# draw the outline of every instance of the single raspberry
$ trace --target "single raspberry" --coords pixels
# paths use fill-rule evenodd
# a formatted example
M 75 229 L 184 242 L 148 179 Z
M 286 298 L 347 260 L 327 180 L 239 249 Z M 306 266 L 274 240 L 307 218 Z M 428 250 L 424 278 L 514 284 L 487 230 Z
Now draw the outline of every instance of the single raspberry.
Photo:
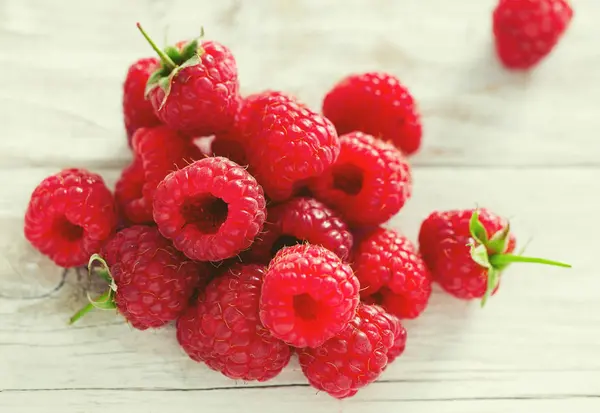
M 471 210 L 454 210 L 442 212 L 433 212 L 421 225 L 419 236 L 420 252 L 433 277 L 447 292 L 461 299 L 482 298 L 483 305 L 489 295 L 495 293 L 499 286 L 501 273 L 511 262 L 529 262 L 567 267 L 571 265 L 543 259 L 512 255 L 517 240 L 510 232 L 509 225 L 506 220 L 485 209 Z
M 154 218 L 162 234 L 173 241 L 175 246 L 192 259 L 202 261 L 218 261 L 232 257 L 250 246 L 257 234 L 261 231 L 266 215 L 263 191 L 256 181 L 244 168 L 225 158 L 213 157 L 197 161 L 182 169 L 171 173 L 159 184 L 154 197 Z
M 412 182 L 410 168 L 402 153 L 392 145 L 360 132 L 356 132 L 341 136 L 341 151 L 337 162 L 318 178 L 311 181 L 309 185 L 316 198 L 322 201 L 340 212 L 350 225 L 359 226 L 378 225 L 388 220 L 399 211 L 411 194 Z
M 116 185 L 115 193 L 117 201 L 126 218 L 133 223 L 153 223 L 152 204 L 156 188 L 165 176 L 171 172 L 187 165 L 203 156 L 198 147 L 188 138 L 165 126 L 161 125 L 153 128 L 140 128 L 135 134 L 133 140 L 134 159 L 131 165 L 125 169 Z
M 226 273 L 210 283 L 195 305 L 187 310 L 177 323 L 177 337 L 181 346 L 193 360 L 206 363 L 209 367 L 233 379 L 264 381 L 271 379 L 280 373 L 290 360 L 291 350 L 287 344 L 273 337 L 261 323 L 259 317 L 259 297 L 264 274 L 264 268 L 256 265 L 238 265 L 229 269 Z
M 154 113 L 154 110 L 151 103 L 145 99 L 145 90 L 148 80 L 152 73 L 158 69 L 159 65 L 158 59 L 154 58 L 143 58 L 132 64 L 129 68 L 123 86 L 123 94 L 122 101 L 124 120 L 128 141 L 130 145 L 133 134 L 138 128 L 156 126 L 161 123 Z
M 553 50 L 568 27 L 573 16 L 573 12 L 567 0 L 500 0 L 493 14 L 493 30 L 497 54 L 503 65 L 510 69 L 524 70 L 529 69 L 536 65 L 548 55 Z
M 379 304 L 387 311 L 401 318 L 416 318 L 426 308 L 431 292 L 431 277 L 422 259 L 418 255 L 415 247 L 406 237 L 391 229 L 378 228 L 360 243 L 355 251 L 353 268 L 361 286 L 361 298 L 368 303 Z
M 206 268 L 187 259 L 172 246 L 171 242 L 161 236 L 155 227 L 136 225 L 118 232 L 105 246 L 102 252 L 103 259 L 100 255 L 93 256 L 89 263 L 91 267 L 97 260 L 104 268 L 100 271 L 107 271 L 103 276 L 110 284 L 110 289 L 96 301 L 89 304 L 71 318 L 71 324 L 96 307 L 107 309 L 116 308 L 134 328 L 142 330 L 160 327 L 178 318 L 189 305 L 189 300 L 201 278 L 207 277 Z
M 315 199 L 301 197 L 292 199 L 269 208 L 263 232 L 257 239 L 246 256 L 252 261 L 268 264 L 275 255 L 281 248 L 305 242 L 315 245 L 320 245 L 333 252 L 345 262 L 348 258 L 352 247 L 353 239 L 345 223 L 339 214 Z
M 401 356 L 405 350 L 407 338 L 407 334 L 406 330 L 397 317 L 386 312 L 383 312 L 384 318 L 385 316 L 390 323 L 390 326 L 394 336 L 394 343 L 392 347 L 388 350 L 387 354 L 388 362 L 388 366 L 397 358 Z
M 353 274 L 350 266 L 342 262 L 339 257 L 332 252 L 320 246 L 307 244 L 288 247 L 279 251 L 268 267 L 262 290 L 260 304 L 260 314 L 261 320 L 274 336 L 295 347 L 317 347 L 344 329 L 353 316 L 359 301 L 359 282 Z
M 304 348 L 298 350 L 300 364 L 303 372 L 312 386 L 340 399 L 350 397 L 356 394 L 358 390 L 376 380 L 388 364 L 388 353 L 393 346 L 396 333 L 396 326 L 392 326 L 390 320 L 379 307 L 362 304 L 357 307 L 356 313 L 345 329 L 319 347 L 315 348 Z
M 340 135 L 356 131 L 360 131 L 391 142 L 408 155 L 417 151 L 421 145 L 422 129 L 421 121 L 414 99 L 406 87 L 402 85 L 396 77 L 390 74 L 377 72 L 350 75 L 339 82 L 326 96 L 323 103 L 323 114 L 332 121 Z
M 239 124 L 242 132 L 250 167 L 270 198 L 275 201 L 283 201 L 293 196 L 304 184 L 307 179 L 321 175 L 325 169 L 334 163 L 339 153 L 339 139 L 332 124 L 322 116 L 312 111 L 294 99 L 281 93 L 268 92 L 248 99 L 243 106 L 239 115 Z
M 86 264 L 91 254 L 97 253 L 116 228 L 117 216 L 114 199 L 101 177 L 84 169 L 66 169 L 58 173 L 46 178 L 33 191 L 25 216 L 24 233 L 28 241 L 38 250 L 62 267 L 73 267 Z
M 207 136 L 229 130 L 233 125 L 240 101 L 237 68 L 234 56 L 228 48 L 214 41 L 204 41 L 200 42 L 196 39 L 186 43 L 181 43 L 176 47 L 167 47 L 164 51 L 159 49 L 138 24 L 138 28 L 160 57 L 161 65 L 148 80 L 146 94 L 152 105 L 158 118 L 167 125 L 190 135 Z

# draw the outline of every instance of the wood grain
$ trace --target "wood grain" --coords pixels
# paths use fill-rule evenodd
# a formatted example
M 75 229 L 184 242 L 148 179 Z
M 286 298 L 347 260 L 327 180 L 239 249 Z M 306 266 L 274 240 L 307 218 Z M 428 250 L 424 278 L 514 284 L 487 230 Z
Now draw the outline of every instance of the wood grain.
M 587 413 L 600 410 L 600 287 L 595 256 L 600 183 L 597 103 L 600 97 L 600 56 L 597 52 L 597 22 L 600 18 L 600 3 L 594 0 L 578 0 L 573 26 L 555 53 L 535 71 L 527 74 L 512 74 L 500 69 L 491 52 L 489 15 L 494 0 L 420 0 L 278 1 L 106 0 L 101 2 L 6 0 L 0 3 L 0 71 L 4 81 L 0 93 L 3 133 L 0 143 L 0 359 L 0 411 L 13 413 L 50 411 L 94 413 L 111 409 L 121 412 L 259 412 L 461 412 Z M 422 110 L 426 133 L 423 150 L 413 159 L 415 186 L 413 199 L 390 224 L 415 240 L 420 221 L 435 209 L 487 206 L 509 217 L 522 245 L 530 239 L 528 253 L 572 262 L 572 271 L 517 264 L 507 271 L 499 294 L 481 311 L 476 303 L 459 302 L 436 290 L 430 307 L 419 321 L 406 322 L 410 338 L 406 354 L 375 383 L 350 400 L 339 402 L 309 388 L 295 363 L 275 380 L 265 384 L 235 383 L 189 360 L 177 346 L 172 327 L 144 333 L 130 329 L 120 317 L 104 312 L 94 313 L 72 328 L 65 321 L 85 300 L 86 279 L 82 271 L 59 269 L 28 246 L 22 235 L 23 212 L 32 189 L 46 176 L 66 166 L 85 166 L 102 174 L 111 186 L 130 157 L 125 141 L 120 110 L 121 82 L 129 62 L 150 52 L 133 25 L 140 20 L 159 41 L 168 25 L 169 39 L 189 38 L 203 24 L 208 35 L 230 46 L 237 56 L 244 93 L 273 88 L 291 91 L 317 109 L 326 89 L 346 73 L 373 69 L 393 71 L 413 90 Z

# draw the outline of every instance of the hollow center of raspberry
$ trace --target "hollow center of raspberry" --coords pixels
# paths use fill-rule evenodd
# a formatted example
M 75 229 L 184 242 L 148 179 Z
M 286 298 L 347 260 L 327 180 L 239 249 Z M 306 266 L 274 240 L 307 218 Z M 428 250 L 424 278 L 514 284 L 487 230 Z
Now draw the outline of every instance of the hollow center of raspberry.
M 362 189 L 364 177 L 364 174 L 362 169 L 353 164 L 347 163 L 345 164 L 335 165 L 332 172 L 333 178 L 333 187 L 341 191 L 350 195 L 357 195 Z
M 55 219 L 53 223 L 53 231 L 55 234 L 59 234 L 66 240 L 70 242 L 75 242 L 79 240 L 83 237 L 84 233 L 84 229 L 80 226 L 72 223 L 66 217 L 62 216 Z
M 277 238 L 273 244 L 270 252 L 272 257 L 276 255 L 278 251 L 285 247 L 292 246 L 300 244 L 304 241 L 291 235 L 284 234 Z
M 221 199 L 210 195 L 203 195 L 188 200 L 183 204 L 180 210 L 181 214 L 186 222 L 186 225 L 194 225 L 201 232 L 207 234 L 215 234 L 226 220 L 228 215 L 228 204 Z
M 319 312 L 319 304 L 313 297 L 306 293 L 302 293 L 293 297 L 293 305 L 296 316 L 304 320 L 315 320 Z

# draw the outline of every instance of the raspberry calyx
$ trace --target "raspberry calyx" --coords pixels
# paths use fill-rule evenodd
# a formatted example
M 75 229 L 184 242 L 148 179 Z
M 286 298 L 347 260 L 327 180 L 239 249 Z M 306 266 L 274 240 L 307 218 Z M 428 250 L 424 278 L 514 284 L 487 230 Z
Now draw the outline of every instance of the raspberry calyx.
M 477 209 L 472 214 L 469 224 L 469 230 L 474 242 L 469 244 L 471 257 L 475 262 L 488 270 L 487 275 L 487 289 L 481 301 L 482 308 L 491 294 L 495 290 L 498 285 L 501 272 L 509 265 L 516 262 L 541 264 L 568 268 L 572 268 L 570 264 L 542 258 L 521 256 L 520 254 L 515 254 L 505 253 L 508 243 L 510 232 L 510 225 L 508 224 L 503 228 L 498 231 L 488 239 L 486 230 L 479 218 L 479 213 Z
M 201 63 L 200 59 L 204 51 L 198 40 L 204 35 L 204 30 L 202 29 L 199 37 L 192 40 L 186 43 L 180 48 L 173 46 L 168 46 L 163 50 L 160 49 L 138 22 L 136 26 L 147 41 L 160 58 L 160 67 L 149 77 L 145 91 L 146 98 L 154 88 L 159 87 L 166 93 L 161 103 L 161 107 L 165 103 L 170 91 L 172 79 L 184 68 L 197 65 Z
M 115 300 L 115 294 L 117 290 L 117 286 L 110 272 L 109 267 L 105 260 L 98 254 L 92 254 L 88 263 L 88 274 L 90 279 L 96 262 L 100 263 L 100 268 L 94 273 L 104 279 L 109 284 L 109 289 L 95 300 L 87 293 L 89 303 L 74 314 L 69 321 L 69 325 L 73 324 L 89 312 L 95 309 L 108 310 L 112 310 L 117 308 Z

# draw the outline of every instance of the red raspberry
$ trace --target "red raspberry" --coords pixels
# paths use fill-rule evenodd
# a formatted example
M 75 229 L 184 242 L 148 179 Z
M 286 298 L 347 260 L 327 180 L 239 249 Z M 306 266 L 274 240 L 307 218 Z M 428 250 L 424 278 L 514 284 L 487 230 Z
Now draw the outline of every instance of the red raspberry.
M 493 14 L 493 29 L 497 54 L 504 66 L 510 69 L 529 69 L 536 65 L 552 51 L 568 27 L 574 13 L 567 0 L 500 0 Z
M 326 96 L 323 103 L 323 114 L 332 121 L 340 135 L 356 131 L 360 131 L 391 142 L 408 155 L 417 151 L 421 145 L 422 129 L 421 122 L 414 99 L 410 93 L 399 81 L 395 76 L 385 73 L 374 72 L 370 73 L 350 75 L 339 82 Z
M 263 232 L 248 252 L 248 257 L 253 261 L 267 264 L 281 248 L 305 242 L 316 245 L 320 245 L 333 252 L 344 261 L 348 259 L 353 240 L 352 235 L 338 213 L 332 210 L 317 200 L 310 198 L 295 198 L 269 208 Z
M 316 198 L 338 210 L 350 225 L 361 226 L 378 225 L 388 220 L 399 211 L 411 194 L 411 178 L 410 167 L 400 151 L 392 145 L 360 132 L 355 132 L 341 136 L 341 151 L 337 162 L 320 177 L 311 181 L 310 187 Z
M 160 122 L 154 113 L 154 110 L 151 103 L 145 99 L 145 90 L 147 82 L 150 76 L 159 66 L 159 61 L 155 58 L 144 58 L 137 61 L 130 66 L 123 86 L 123 96 L 122 101 L 125 129 L 126 127 L 128 141 L 130 145 L 133 134 L 138 128 L 145 127 L 157 126 Z
M 211 368 L 233 379 L 265 381 L 277 376 L 290 361 L 291 349 L 285 343 L 273 337 L 260 321 L 258 311 L 260 292 L 264 274 L 264 268 L 256 265 L 236 265 L 210 283 L 195 305 L 187 310 L 177 323 L 177 336 L 179 343 L 192 359 L 199 362 L 203 361 Z
M 100 176 L 83 169 L 65 169 L 59 173 L 46 178 L 36 188 L 33 192 L 25 215 L 24 232 L 26 238 L 35 248 L 62 267 L 73 267 L 86 264 L 91 254 L 98 252 L 103 244 L 111 235 L 116 228 L 117 218 L 115 204 L 111 193 Z
M 379 307 L 361 304 L 353 318 L 345 329 L 319 347 L 315 348 L 306 348 L 298 350 L 300 364 L 303 372 L 312 386 L 340 399 L 350 397 L 356 394 L 358 390 L 376 380 L 388 364 L 387 354 L 393 346 L 397 328 L 391 325 L 390 320 Z
M 147 96 L 151 102 L 158 118 L 171 127 L 191 135 L 206 136 L 229 130 L 233 125 L 235 116 L 239 106 L 239 85 L 236 62 L 230 50 L 217 42 L 194 40 L 176 47 L 169 47 L 163 51 L 154 44 L 138 24 L 140 30 L 161 58 L 161 66 L 149 79 L 147 87 Z
M 202 157 L 200 150 L 189 139 L 165 126 L 159 126 L 152 128 L 140 128 L 135 134 L 133 139 L 134 159 L 131 165 L 125 169 L 116 185 L 115 194 L 122 211 L 127 219 L 133 223 L 153 223 L 152 210 L 152 204 L 156 188 L 165 176 L 174 170 L 184 167 L 194 160 Z
M 244 141 L 251 142 L 246 149 L 251 168 L 258 180 L 263 186 L 267 195 L 274 201 L 282 201 L 291 197 L 297 192 L 307 179 L 321 175 L 325 169 L 334 163 L 339 153 L 339 139 L 332 124 L 325 118 L 284 94 L 269 92 L 248 99 L 242 108 L 239 118 Z
M 142 330 L 160 327 L 178 318 L 188 306 L 190 298 L 200 279 L 209 276 L 205 268 L 187 259 L 172 246 L 171 242 L 162 237 L 155 227 L 137 225 L 125 229 L 117 233 L 105 246 L 102 253 L 104 260 L 99 259 L 108 269 L 112 288 L 98 301 L 104 303 L 112 301 L 118 310 L 134 328 Z M 90 304 L 74 316 L 70 322 L 74 322 L 95 307 Z
M 379 228 L 359 244 L 354 255 L 354 263 L 353 268 L 361 286 L 361 297 L 365 302 L 379 304 L 387 311 L 401 318 L 415 318 L 426 308 L 431 292 L 431 277 L 422 259 L 418 256 L 415 248 L 409 240 L 394 230 Z
M 499 286 L 501 271 L 512 262 L 530 262 L 568 267 L 569 265 L 547 260 L 512 255 L 516 242 L 515 238 L 509 231 L 509 226 L 506 220 L 485 209 L 474 210 L 456 210 L 432 213 L 421 225 L 419 236 L 420 251 L 435 280 L 449 293 L 461 299 L 483 298 L 484 304 L 489 294 L 494 294 Z
M 404 351 L 406 346 L 407 334 L 406 330 L 403 326 L 398 318 L 384 311 L 383 315 L 387 318 L 389 322 L 394 335 L 394 343 L 392 347 L 388 350 L 387 354 L 388 362 L 388 366 L 397 358 L 401 356 Z
M 349 265 L 345 264 L 332 252 L 322 247 L 307 244 L 288 247 L 278 252 L 270 264 L 264 279 L 260 303 L 260 314 L 261 320 L 274 336 L 295 347 L 317 347 L 344 329 L 353 316 L 359 301 L 359 284 Z
M 192 259 L 202 261 L 217 261 L 232 257 L 251 245 L 256 235 L 261 231 L 265 218 L 265 201 L 262 189 L 255 180 L 244 168 L 225 158 L 215 157 L 200 160 L 167 176 L 159 185 L 156 191 L 154 201 L 154 218 L 162 234 L 173 241 L 175 246 Z

